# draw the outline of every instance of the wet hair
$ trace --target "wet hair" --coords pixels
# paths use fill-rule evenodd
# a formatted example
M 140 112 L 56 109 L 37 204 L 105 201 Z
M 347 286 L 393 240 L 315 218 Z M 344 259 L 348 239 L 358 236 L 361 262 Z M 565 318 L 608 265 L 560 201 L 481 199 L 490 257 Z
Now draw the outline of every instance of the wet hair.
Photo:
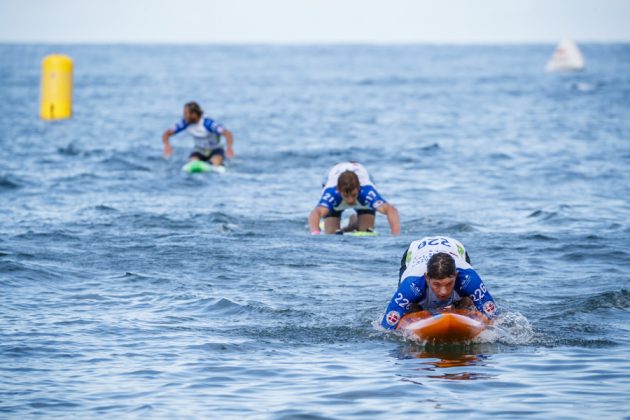
M 193 101 L 194 102 L 189 102 L 185 104 L 185 108 L 191 113 L 194 113 L 201 117 L 203 113 L 202 109 L 198 103 Z
M 446 253 L 440 252 L 432 255 L 427 264 L 427 274 L 430 279 L 440 280 L 449 277 L 454 276 L 456 272 L 456 265 L 455 261 L 452 256 Z
M 355 172 L 349 171 L 344 171 L 339 177 L 337 183 L 337 188 L 340 193 L 345 194 L 349 194 L 355 190 L 359 190 L 360 186 L 358 177 Z

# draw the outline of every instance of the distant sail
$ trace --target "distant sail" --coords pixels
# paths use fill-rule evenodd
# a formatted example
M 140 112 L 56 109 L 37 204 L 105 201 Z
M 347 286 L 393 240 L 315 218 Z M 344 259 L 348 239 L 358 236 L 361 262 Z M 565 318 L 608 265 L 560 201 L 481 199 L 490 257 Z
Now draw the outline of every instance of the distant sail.
M 549 72 L 572 71 L 579 71 L 584 69 L 585 65 L 584 59 L 578 47 L 574 41 L 569 39 L 563 39 L 558 44 L 552 56 L 546 66 L 546 70 Z

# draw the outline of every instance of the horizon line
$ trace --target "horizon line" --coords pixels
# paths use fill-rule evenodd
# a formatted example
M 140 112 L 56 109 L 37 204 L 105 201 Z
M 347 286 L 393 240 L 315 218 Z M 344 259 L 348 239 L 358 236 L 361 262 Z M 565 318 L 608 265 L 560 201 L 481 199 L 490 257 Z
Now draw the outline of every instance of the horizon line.
M 66 45 L 87 46 L 126 45 L 161 46 L 280 46 L 415 46 L 438 46 L 443 45 L 464 46 L 468 45 L 473 46 L 493 45 L 500 46 L 555 45 L 565 37 L 561 37 L 554 41 L 533 40 L 485 41 L 481 40 L 467 41 L 452 40 L 446 41 L 369 41 L 365 40 L 361 41 L 251 41 L 148 41 L 141 40 L 131 41 L 106 40 L 98 41 L 40 41 L 30 40 L 26 41 L 12 40 L 0 40 L 0 45 Z M 630 44 L 630 39 L 624 40 L 578 40 L 574 38 L 569 38 L 579 44 Z

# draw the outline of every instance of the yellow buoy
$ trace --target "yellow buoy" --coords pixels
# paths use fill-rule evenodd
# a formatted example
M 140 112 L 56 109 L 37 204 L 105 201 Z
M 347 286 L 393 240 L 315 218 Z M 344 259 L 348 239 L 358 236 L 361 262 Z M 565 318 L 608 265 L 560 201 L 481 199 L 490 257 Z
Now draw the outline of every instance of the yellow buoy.
M 72 82 L 73 62 L 71 58 L 65 55 L 53 54 L 45 57 L 42 63 L 41 96 L 40 105 L 40 117 L 45 120 L 49 120 L 69 118 L 72 112 Z

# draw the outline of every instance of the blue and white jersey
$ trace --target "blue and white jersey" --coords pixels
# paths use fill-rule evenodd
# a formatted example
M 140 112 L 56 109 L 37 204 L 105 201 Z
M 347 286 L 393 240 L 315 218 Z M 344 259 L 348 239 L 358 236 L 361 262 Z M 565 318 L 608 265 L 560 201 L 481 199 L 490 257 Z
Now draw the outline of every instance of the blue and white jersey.
M 208 153 L 207 152 L 221 147 L 220 141 L 221 135 L 225 130 L 223 126 L 217 122 L 209 118 L 203 118 L 197 123 L 193 124 L 189 124 L 183 119 L 172 128 L 173 134 L 177 134 L 185 130 L 193 136 L 195 143 L 195 150 Z
M 406 253 L 405 268 L 401 277 L 402 281 L 387 308 L 381 324 L 385 329 L 395 329 L 402 317 L 410 312 L 411 305 L 415 304 L 422 310 L 428 310 L 441 308 L 449 306 L 466 297 L 470 298 L 477 309 L 489 318 L 497 317 L 498 312 L 495 302 L 479 276 L 470 264 L 465 259 L 466 251 L 463 245 L 457 240 L 441 236 L 426 237 L 411 243 Z M 427 270 L 427 264 L 432 255 L 440 252 L 447 253 L 454 258 L 457 268 L 457 276 L 454 288 L 449 298 L 444 301 L 439 301 L 427 283 L 424 274 Z
M 378 192 L 365 167 L 359 163 L 353 162 L 344 162 L 336 165 L 330 170 L 325 180 L 324 185 L 318 206 L 324 207 L 335 212 L 342 211 L 351 207 L 358 210 L 369 209 L 377 209 L 387 202 Z M 358 177 L 360 185 L 359 193 L 356 204 L 351 206 L 346 203 L 337 189 L 337 182 L 340 175 L 346 171 L 351 171 L 356 173 Z

